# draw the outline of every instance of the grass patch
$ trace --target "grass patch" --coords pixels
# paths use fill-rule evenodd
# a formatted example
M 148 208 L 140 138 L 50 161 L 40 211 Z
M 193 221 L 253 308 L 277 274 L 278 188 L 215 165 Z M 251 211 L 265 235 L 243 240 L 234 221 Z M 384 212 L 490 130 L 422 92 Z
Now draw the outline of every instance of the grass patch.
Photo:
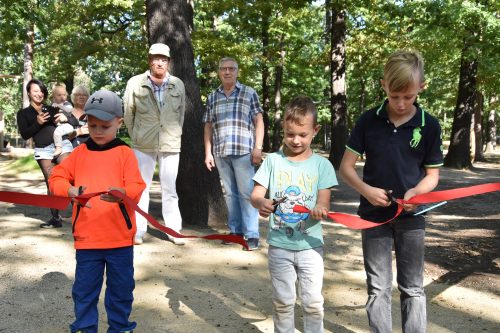
M 25 156 L 15 160 L 14 162 L 10 164 L 8 168 L 13 171 L 17 173 L 24 172 L 32 172 L 38 170 L 39 168 L 38 164 L 32 155 L 28 155 L 30 156 Z

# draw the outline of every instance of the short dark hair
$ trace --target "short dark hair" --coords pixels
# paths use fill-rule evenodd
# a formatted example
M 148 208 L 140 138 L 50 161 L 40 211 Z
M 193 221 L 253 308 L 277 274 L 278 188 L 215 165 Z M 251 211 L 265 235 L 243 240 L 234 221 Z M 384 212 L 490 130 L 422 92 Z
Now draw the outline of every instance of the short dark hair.
M 26 90 L 28 94 L 30 93 L 30 89 L 33 84 L 37 84 L 44 95 L 44 99 L 46 99 L 48 95 L 48 90 L 44 83 L 41 81 L 37 79 L 32 79 L 27 83 L 26 88 Z
M 285 121 L 291 121 L 295 123 L 301 123 L 302 120 L 307 114 L 311 114 L 313 117 L 313 125 L 316 126 L 317 124 L 317 110 L 316 106 L 311 98 L 307 96 L 298 96 L 289 101 L 285 108 Z

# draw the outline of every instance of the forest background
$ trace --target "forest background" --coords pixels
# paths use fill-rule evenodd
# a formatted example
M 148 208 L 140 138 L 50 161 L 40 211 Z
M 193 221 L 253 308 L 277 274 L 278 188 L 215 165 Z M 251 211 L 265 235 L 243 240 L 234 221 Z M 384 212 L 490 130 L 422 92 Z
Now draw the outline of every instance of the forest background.
M 178 188 L 182 218 L 194 224 L 206 224 L 209 218 L 219 214 L 222 201 L 216 173 L 209 174 L 203 167 L 202 116 L 207 95 L 219 85 L 217 74 L 218 60 L 224 56 L 233 56 L 240 62 L 240 81 L 258 90 L 264 110 L 266 130 L 265 151 L 275 151 L 281 143 L 281 114 L 287 101 L 297 95 L 310 95 L 318 105 L 322 130 L 315 143 L 328 153 L 333 165 L 338 167 L 350 129 L 363 111 L 381 102 L 385 95 L 379 83 L 387 56 L 398 49 L 418 49 L 426 61 L 426 88 L 418 98 L 424 109 L 439 119 L 443 130 L 443 140 L 450 142 L 444 165 L 455 168 L 471 168 L 473 160 L 483 160 L 483 152 L 495 149 L 498 128 L 500 39 L 499 2 L 486 0 L 466 1 L 435 0 L 404 1 L 354 0 L 340 1 L 198 0 L 151 0 L 143 1 L 109 0 L 82 1 L 70 0 L 0 0 L 0 136 L 17 137 L 16 112 L 28 102 L 22 85 L 33 77 L 40 79 L 50 87 L 57 82 L 64 82 L 69 90 L 83 83 L 93 91 L 104 88 L 123 94 L 127 79 L 146 70 L 148 44 L 163 42 L 172 48 L 171 72 L 186 82 L 188 107 L 184 130 Z M 201 188 L 194 195 L 192 188 Z

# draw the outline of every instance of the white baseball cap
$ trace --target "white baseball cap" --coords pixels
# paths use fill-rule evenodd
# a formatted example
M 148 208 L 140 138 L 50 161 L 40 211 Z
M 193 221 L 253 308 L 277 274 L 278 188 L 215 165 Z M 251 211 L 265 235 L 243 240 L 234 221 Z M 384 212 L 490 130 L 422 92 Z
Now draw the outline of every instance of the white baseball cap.
M 149 49 L 149 54 L 152 55 L 163 55 L 169 58 L 170 58 L 170 48 L 166 45 L 162 43 L 154 43 L 156 44 L 152 44 Z

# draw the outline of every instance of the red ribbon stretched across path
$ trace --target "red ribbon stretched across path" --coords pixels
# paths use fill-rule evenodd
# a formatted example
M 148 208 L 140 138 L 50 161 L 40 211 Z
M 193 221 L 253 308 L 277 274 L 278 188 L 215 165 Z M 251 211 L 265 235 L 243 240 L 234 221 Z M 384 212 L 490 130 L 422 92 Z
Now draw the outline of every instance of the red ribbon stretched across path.
M 213 234 L 202 236 L 183 235 L 159 223 L 149 214 L 140 209 L 134 201 L 119 191 L 114 190 L 107 192 L 99 192 L 83 194 L 74 198 L 80 205 L 85 206 L 88 201 L 93 197 L 108 193 L 121 199 L 128 205 L 140 214 L 145 217 L 152 226 L 171 236 L 179 238 L 201 238 L 211 240 L 220 240 L 239 244 L 248 250 L 248 245 L 242 236 L 233 235 Z M 68 197 L 55 196 L 49 195 L 42 195 L 4 191 L 0 191 L 0 201 L 18 204 L 32 205 L 33 206 L 58 209 L 63 211 L 71 203 L 72 199 Z
M 438 191 L 417 195 L 408 200 L 397 199 L 398 208 L 394 217 L 387 221 L 379 223 L 372 222 L 361 218 L 358 216 L 344 213 L 334 212 L 328 212 L 328 218 L 336 222 L 344 225 L 352 229 L 369 229 L 390 222 L 400 215 L 403 209 L 403 204 L 425 204 L 434 203 L 442 201 L 452 200 L 475 195 L 498 191 L 500 190 L 500 183 L 487 183 L 473 186 L 448 190 Z M 293 212 L 303 213 L 307 213 L 311 211 L 306 207 L 297 205 L 293 208 Z
M 381 223 L 377 223 L 365 220 L 357 216 L 349 214 L 336 212 L 329 212 L 328 217 L 332 220 L 353 229 L 366 229 L 378 226 L 391 221 L 397 217 L 403 210 L 403 204 L 428 204 L 448 200 L 452 200 L 470 196 L 492 192 L 500 190 L 500 183 L 488 183 L 469 187 L 425 193 L 415 196 L 408 200 L 397 199 L 398 209 L 395 216 L 389 220 Z M 68 197 L 64 197 L 13 192 L 4 191 L 0 191 L 0 201 L 64 210 L 72 200 Z M 120 192 L 114 190 L 109 192 L 111 194 L 122 199 L 128 205 L 147 219 L 152 226 L 171 236 L 181 238 L 201 238 L 211 240 L 222 240 L 240 244 L 248 250 L 248 245 L 242 237 L 235 235 L 228 235 L 214 234 L 203 236 L 193 236 L 181 234 L 159 223 L 150 215 L 142 210 L 129 198 Z M 108 192 L 98 192 L 94 193 L 83 194 L 75 198 L 83 207 L 91 198 Z M 294 212 L 307 213 L 310 209 L 297 205 L 294 208 Z

